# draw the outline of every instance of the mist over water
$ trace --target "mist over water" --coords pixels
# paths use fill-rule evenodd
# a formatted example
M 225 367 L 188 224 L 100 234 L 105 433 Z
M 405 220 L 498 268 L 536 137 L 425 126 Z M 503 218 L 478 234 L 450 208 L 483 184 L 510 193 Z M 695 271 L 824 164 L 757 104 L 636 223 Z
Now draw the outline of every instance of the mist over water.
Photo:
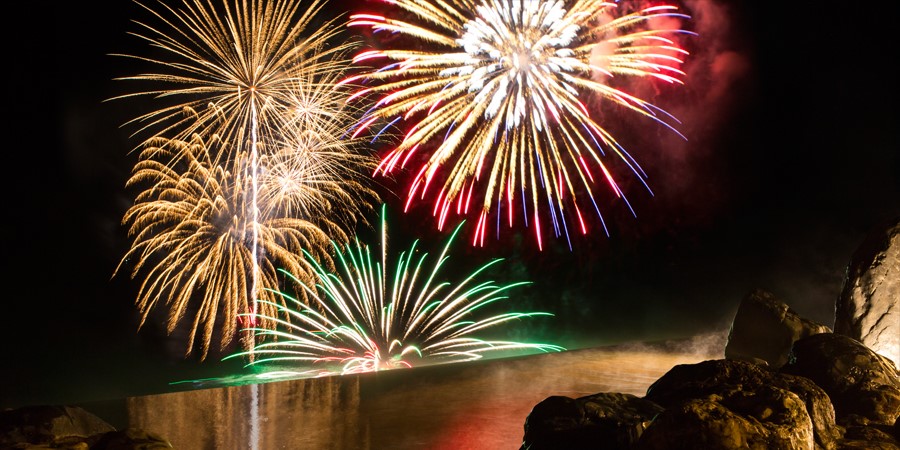
M 177 448 L 203 449 L 248 447 L 262 449 L 442 449 L 487 449 L 518 448 L 523 436 L 525 419 L 535 405 L 549 396 L 560 395 L 575 398 L 602 392 L 617 392 L 643 396 L 652 383 L 674 366 L 721 358 L 724 342 L 721 332 L 683 341 L 651 344 L 633 344 L 464 363 L 449 364 L 347 376 L 285 380 L 253 385 L 209 388 L 126 399 L 127 425 L 159 433 Z

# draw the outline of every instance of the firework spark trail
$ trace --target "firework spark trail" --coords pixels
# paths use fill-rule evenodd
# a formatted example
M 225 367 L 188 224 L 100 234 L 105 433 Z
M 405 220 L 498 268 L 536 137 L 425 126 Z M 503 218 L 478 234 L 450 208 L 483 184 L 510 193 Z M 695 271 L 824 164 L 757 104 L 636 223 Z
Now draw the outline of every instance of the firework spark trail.
M 235 332 L 237 313 L 257 310 L 256 299 L 267 297 L 260 287 L 278 285 L 272 267 L 275 261 L 305 277 L 309 273 L 300 251 L 323 257 L 322 263 L 329 265 L 330 240 L 345 242 L 351 229 L 378 198 L 358 173 L 371 167 L 371 161 L 359 151 L 360 140 L 341 137 L 359 114 L 345 103 L 349 87 L 336 85 L 349 65 L 346 55 L 356 45 L 351 42 L 332 44 L 341 28 L 332 20 L 315 30 L 307 30 L 325 3 L 317 0 L 305 5 L 293 0 L 239 0 L 215 5 L 209 0 L 184 0 L 179 10 L 160 2 L 160 13 L 140 3 L 162 26 L 137 22 L 142 31 L 134 34 L 155 48 L 158 56 L 119 55 L 146 63 L 152 71 L 120 79 L 144 83 L 145 89 L 112 99 L 151 98 L 163 106 L 127 122 L 138 127 L 135 135 L 150 133 L 167 138 L 149 138 L 128 186 L 151 183 L 124 217 L 135 243 L 122 262 L 135 258 L 134 278 L 142 267 L 150 267 L 137 300 L 145 321 L 149 310 L 162 302 L 172 307 L 168 325 L 170 332 L 184 313 L 191 295 L 200 295 L 200 310 L 194 322 L 188 350 L 190 354 L 199 324 L 203 323 L 203 358 L 207 354 L 218 307 L 224 308 L 223 349 Z M 197 265 L 200 250 L 214 241 L 226 242 L 228 234 L 233 238 L 208 256 L 209 264 Z M 153 264 L 160 256 L 169 266 Z M 240 275 L 240 267 L 249 271 L 249 277 Z M 242 251 L 249 249 L 249 264 Z M 197 211 L 182 209 L 193 204 Z
M 243 143 L 248 143 L 251 164 L 247 167 L 253 193 L 247 206 L 255 224 L 258 220 L 257 186 L 260 137 L 267 142 L 282 127 L 284 111 L 291 108 L 287 94 L 295 79 L 309 70 L 318 70 L 315 53 L 336 31 L 327 32 L 321 39 L 302 36 L 306 27 L 321 7 L 321 3 L 315 0 L 308 10 L 294 22 L 299 13 L 300 2 L 282 2 L 262 0 L 243 1 L 239 4 L 222 3 L 223 11 L 217 11 L 213 3 L 200 0 L 185 0 L 180 10 L 160 3 L 170 17 L 140 5 L 165 23 L 170 32 L 139 22 L 144 31 L 135 35 L 162 50 L 172 60 L 161 60 L 125 55 L 154 63 L 165 71 L 122 78 L 126 80 L 160 82 L 169 87 L 139 92 L 118 98 L 150 95 L 158 98 L 183 98 L 167 106 L 140 116 L 131 121 L 144 124 L 139 131 L 161 127 L 160 135 L 174 133 L 173 138 L 187 140 L 196 132 L 217 133 L 223 140 L 236 144 L 226 149 L 243 152 Z M 253 230 L 253 261 L 259 260 L 258 231 Z M 259 275 L 254 273 L 251 292 L 257 292 Z M 297 55 L 310 55 L 310 62 L 298 60 Z M 253 271 L 258 271 L 258 264 L 253 263 Z M 227 160 L 232 155 L 221 155 Z
M 572 219 L 584 234 L 589 230 L 583 212 L 592 209 L 607 228 L 594 195 L 601 179 L 615 195 L 628 203 L 606 156 L 615 154 L 643 183 L 646 176 L 635 160 L 591 114 L 585 103 L 599 98 L 669 127 L 674 119 L 655 106 L 608 83 L 615 77 L 652 79 L 679 84 L 684 73 L 679 68 L 686 53 L 674 40 L 677 35 L 690 33 L 676 27 L 656 29 L 648 25 L 663 19 L 688 20 L 672 6 L 658 6 L 615 17 L 616 3 L 592 0 L 556 1 L 457 0 L 431 4 L 414 0 L 396 0 L 387 2 L 416 19 L 414 23 L 372 14 L 352 14 L 349 25 L 408 37 L 407 41 L 395 40 L 386 49 L 361 52 L 353 60 L 358 64 L 387 60 L 385 64 L 347 81 L 365 80 L 373 85 L 357 92 L 351 99 L 376 98 L 371 110 L 358 121 L 356 133 L 376 123 L 407 119 L 411 124 L 401 141 L 383 158 L 375 174 L 390 174 L 404 167 L 426 142 L 435 144 L 410 183 L 407 205 L 424 197 L 435 184 L 433 213 L 441 230 L 455 205 L 462 216 L 468 214 L 470 203 L 476 203 L 477 226 L 473 243 L 483 245 L 488 215 L 494 209 L 499 219 L 501 204 L 508 209 L 509 227 L 513 226 L 514 195 L 521 195 L 522 218 L 533 223 L 537 244 L 541 246 L 542 217 L 549 215 L 556 236 L 567 235 Z M 411 41 L 408 48 L 397 48 Z
M 151 98 L 163 106 L 126 122 L 139 127 L 135 135 L 147 132 L 187 141 L 195 133 L 216 134 L 223 140 L 237 144 L 221 157 L 226 158 L 233 152 L 245 152 L 254 142 L 263 146 L 279 133 L 287 117 L 296 107 L 296 88 L 298 80 L 309 81 L 311 74 L 323 75 L 344 70 L 343 56 L 354 44 L 329 45 L 341 30 L 333 20 L 314 30 L 307 29 L 324 6 L 324 1 L 314 0 L 307 5 L 291 0 L 248 0 L 224 1 L 218 6 L 207 0 L 184 0 L 179 10 L 160 2 L 162 13 L 138 3 L 165 26 L 136 22 L 143 32 L 131 33 L 156 49 L 157 56 L 117 55 L 146 63 L 156 71 L 118 79 L 142 83 L 146 89 L 112 99 Z
M 355 373 L 412 366 L 418 363 L 457 362 L 481 358 L 485 353 L 517 351 L 545 352 L 565 350 L 557 345 L 479 339 L 476 334 L 520 319 L 552 315 L 544 312 L 507 312 L 493 315 L 484 312 L 508 298 L 506 292 L 529 283 L 496 284 L 492 281 L 481 281 L 486 271 L 502 260 L 496 259 L 485 264 L 458 282 L 444 281 L 442 269 L 448 264 L 450 246 L 463 224 L 458 226 L 436 258 L 429 260 L 429 254 L 421 252 L 416 241 L 407 251 L 400 254 L 391 271 L 388 265 L 386 224 L 383 209 L 379 254 L 358 241 L 344 251 L 335 245 L 340 272 L 331 272 L 311 259 L 319 281 L 316 285 L 294 278 L 308 302 L 281 290 L 271 292 L 286 300 L 278 303 L 268 301 L 266 305 L 290 316 L 288 320 L 259 314 L 259 320 L 278 322 L 278 329 L 249 329 L 265 339 L 250 352 L 235 353 L 231 358 L 252 354 L 258 357 L 247 365 L 276 364 L 300 369 L 299 373 L 322 375 Z
M 138 295 L 138 305 L 145 321 L 151 309 L 163 301 L 169 308 L 168 328 L 170 332 L 188 311 L 191 300 L 198 296 L 200 300 L 190 331 L 189 353 L 201 326 L 203 355 L 207 352 L 219 312 L 225 316 L 222 322 L 222 345 L 227 344 L 235 333 L 238 314 L 253 309 L 248 283 L 252 282 L 254 262 L 259 265 L 259 278 L 264 285 L 278 285 L 276 267 L 290 267 L 299 274 L 309 274 L 309 267 L 294 255 L 302 248 L 317 252 L 329 243 L 329 236 L 320 227 L 305 220 L 287 217 L 268 217 L 255 224 L 243 213 L 248 193 L 242 165 L 250 164 L 243 158 L 234 172 L 214 164 L 211 148 L 197 135 L 192 142 L 157 138 L 147 144 L 134 171 L 128 186 L 147 185 L 123 219 L 134 242 L 121 264 L 134 258 L 133 277 L 146 269 L 147 273 Z M 253 261 L 252 234 L 254 229 L 258 230 L 265 257 Z

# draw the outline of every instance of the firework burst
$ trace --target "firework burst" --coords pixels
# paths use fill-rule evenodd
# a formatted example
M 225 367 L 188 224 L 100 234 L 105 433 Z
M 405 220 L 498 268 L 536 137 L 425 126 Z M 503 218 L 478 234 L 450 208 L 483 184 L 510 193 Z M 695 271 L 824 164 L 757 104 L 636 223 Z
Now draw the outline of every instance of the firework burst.
M 235 334 L 239 315 L 256 308 L 250 285 L 255 272 L 261 285 L 278 286 L 277 268 L 287 268 L 307 282 L 312 281 L 313 269 L 298 256 L 302 250 L 317 260 L 330 261 L 322 249 L 327 249 L 332 236 L 346 239 L 340 225 L 327 219 L 330 206 L 327 201 L 307 201 L 303 204 L 312 217 L 323 218 L 316 223 L 291 215 L 276 214 L 282 210 L 274 209 L 255 224 L 246 213 L 248 189 L 242 166 L 248 163 L 245 158 L 235 161 L 236 170 L 232 171 L 215 164 L 211 155 L 221 142 L 206 143 L 196 134 L 190 142 L 157 138 L 147 142 L 127 186 L 146 186 L 123 219 L 134 242 L 117 271 L 128 261 L 133 261 L 132 278 L 146 271 L 146 277 L 139 290 L 138 301 L 143 323 L 150 311 L 164 303 L 169 309 L 168 330 L 172 332 L 180 320 L 191 311 L 188 353 L 192 351 L 198 332 L 201 339 L 203 357 L 207 354 L 217 323 L 221 323 L 221 344 L 224 349 Z M 276 312 L 270 301 L 280 299 L 261 290 L 261 298 L 269 301 L 260 303 L 260 317 L 268 317 Z M 256 236 L 262 257 L 254 258 L 254 236 Z M 340 195 L 346 195 L 340 187 Z
M 376 160 L 362 148 L 362 139 L 348 136 L 348 129 L 359 113 L 346 105 L 347 92 L 334 89 L 341 73 L 330 72 L 316 80 L 308 80 L 298 83 L 292 92 L 293 112 L 285 115 L 288 120 L 271 146 L 272 150 L 261 156 L 258 165 L 257 205 L 263 217 L 279 216 L 313 218 L 341 225 L 334 237 L 338 242 L 347 242 L 348 234 L 373 208 L 378 201 L 378 195 L 371 187 L 369 175 L 376 166 Z
M 379 198 L 360 174 L 371 173 L 375 161 L 360 151 L 361 139 L 344 136 L 359 113 L 345 102 L 351 87 L 336 84 L 350 64 L 347 54 L 356 44 L 345 40 L 334 45 L 340 27 L 327 20 L 319 29 L 307 30 L 324 6 L 321 0 L 305 4 L 292 0 L 226 0 L 220 4 L 207 0 L 184 0 L 179 9 L 160 2 L 159 12 L 141 4 L 160 25 L 137 22 L 142 31 L 134 34 L 155 49 L 155 56 L 120 55 L 140 61 L 154 69 L 122 80 L 144 83 L 145 89 L 113 99 L 151 99 L 163 106 L 127 122 L 138 127 L 137 135 L 146 132 L 158 135 L 145 141 L 128 187 L 144 189 L 123 219 L 134 242 L 116 272 L 128 261 L 133 262 L 132 277 L 145 273 L 137 301 L 145 322 L 150 309 L 167 304 L 170 309 L 168 326 L 170 333 L 196 300 L 198 304 L 190 334 L 189 354 L 200 335 L 204 359 L 217 325 L 220 329 L 223 349 L 236 333 L 238 314 L 257 311 L 256 299 L 272 299 L 261 286 L 277 286 L 275 267 L 287 268 L 303 279 L 312 273 L 301 252 L 320 258 L 323 265 L 330 265 L 330 241 L 347 242 L 350 231 Z
M 387 60 L 381 67 L 350 79 L 372 83 L 354 96 L 377 99 L 357 125 L 356 134 L 370 127 L 410 122 L 401 141 L 382 160 L 376 174 L 391 174 L 411 161 L 424 161 L 413 176 L 407 195 L 407 204 L 432 194 L 439 229 L 443 227 L 449 213 L 467 215 L 471 209 L 477 218 L 473 242 L 482 245 L 487 229 L 504 221 L 514 226 L 514 209 L 521 208 L 526 227 L 530 218 L 539 247 L 542 239 L 542 216 L 550 218 L 556 236 L 569 236 L 570 227 L 588 233 L 585 211 L 596 213 L 605 231 L 606 227 L 595 197 L 600 184 L 607 184 L 615 196 L 625 199 L 608 157 L 614 155 L 643 181 L 646 176 L 638 164 L 592 115 L 589 105 L 606 101 L 670 127 L 671 118 L 663 110 L 611 84 L 618 79 L 652 79 L 681 84 L 680 64 L 687 53 L 676 45 L 675 36 L 687 32 L 676 27 L 651 27 L 655 22 L 688 19 L 672 6 L 657 6 L 617 16 L 617 3 L 597 1 L 457 0 L 432 4 L 415 0 L 393 0 L 386 2 L 412 17 L 411 22 L 372 14 L 354 14 L 349 25 L 397 35 L 386 49 L 361 52 L 353 59 L 359 64 L 372 60 Z M 414 156 L 420 148 L 434 148 L 426 156 Z
M 321 103 L 322 97 L 307 89 L 298 94 L 297 86 L 311 83 L 320 84 L 322 79 L 345 70 L 344 54 L 355 46 L 351 43 L 332 45 L 340 29 L 331 21 L 310 32 L 308 28 L 324 5 L 324 1 L 314 0 L 307 5 L 293 0 L 227 0 L 216 4 L 208 0 L 184 0 L 179 10 L 160 2 L 160 12 L 138 3 L 162 24 L 158 25 L 135 21 L 142 31 L 131 33 L 156 49 L 154 56 L 117 55 L 144 62 L 152 69 L 146 73 L 119 79 L 143 84 L 146 88 L 113 99 L 151 98 L 162 106 L 131 120 L 126 125 L 139 125 L 137 133 L 148 132 L 188 141 L 194 133 L 213 134 L 234 145 L 223 150 L 248 153 L 252 146 L 265 145 L 277 139 L 283 127 L 300 115 L 306 125 L 316 129 L 319 119 L 334 111 Z
M 488 262 L 458 282 L 445 281 L 442 270 L 448 263 L 450 247 L 462 224 L 458 226 L 435 259 L 420 250 L 417 241 L 393 263 L 387 259 L 387 234 L 383 210 L 379 253 L 358 241 L 343 251 L 335 244 L 339 270 L 333 273 L 310 258 L 319 282 L 314 285 L 288 274 L 303 294 L 296 297 L 282 291 L 270 291 L 282 301 L 265 301 L 269 311 L 278 311 L 280 315 L 250 314 L 253 319 L 278 323 L 277 329 L 251 328 L 262 340 L 252 351 L 234 354 L 230 358 L 251 354 L 256 358 L 249 364 L 277 364 L 303 368 L 301 373 L 321 375 L 356 373 L 413 366 L 422 363 L 455 362 L 477 359 L 487 353 L 564 351 L 557 345 L 480 339 L 477 334 L 518 320 L 552 314 L 541 312 L 507 312 L 493 315 L 485 312 L 508 298 L 507 291 L 529 284 L 524 282 L 503 285 L 481 280 L 488 269 L 501 262 L 499 258 Z

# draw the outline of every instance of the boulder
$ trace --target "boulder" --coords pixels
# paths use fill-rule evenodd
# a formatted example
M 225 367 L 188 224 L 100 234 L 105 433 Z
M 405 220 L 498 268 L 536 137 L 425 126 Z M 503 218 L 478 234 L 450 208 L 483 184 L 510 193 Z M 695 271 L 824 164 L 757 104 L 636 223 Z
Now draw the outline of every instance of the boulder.
M 833 403 L 838 423 L 842 425 L 860 424 L 865 425 L 876 424 L 892 427 L 900 414 L 900 378 L 893 362 L 852 338 L 838 334 L 825 333 L 798 340 L 794 345 L 790 362 L 781 369 L 781 373 L 797 375 L 808 378 L 825 390 Z
M 638 450 L 680 450 L 795 449 L 814 450 L 816 446 L 812 422 L 807 412 L 805 402 L 797 395 L 785 389 L 768 386 L 757 387 L 752 391 L 743 391 L 740 386 L 733 386 L 702 398 L 687 400 L 667 409 L 652 422 L 634 448 Z
M 900 217 L 878 227 L 868 235 L 852 256 L 835 310 L 834 332 L 857 340 L 893 362 L 895 369 L 900 369 Z
M 774 368 L 780 367 L 786 363 L 793 343 L 798 339 L 815 334 L 831 332 L 828 327 L 803 318 L 769 292 L 757 289 L 746 296 L 740 304 L 732 323 L 724 353 L 726 359 L 740 360 L 769 365 Z
M 7 448 L 19 444 L 46 444 L 72 437 L 83 438 L 106 432 L 115 431 L 113 427 L 98 417 L 78 407 L 68 406 L 29 406 L 0 412 L 0 448 Z
M 768 391 L 771 387 L 790 392 L 799 399 L 811 424 L 815 444 L 821 449 L 833 449 L 837 440 L 841 438 L 841 429 L 836 426 L 834 409 L 826 392 L 809 379 L 776 372 L 766 367 L 745 361 L 725 360 L 710 360 L 694 364 L 677 365 L 650 386 L 644 398 L 662 406 L 668 412 L 671 408 L 678 417 L 665 420 L 679 422 L 702 410 L 723 412 L 727 408 L 731 413 L 720 416 L 728 423 L 718 425 L 719 429 L 710 425 L 694 431 L 701 434 L 740 429 L 744 433 L 742 442 L 764 438 L 773 438 L 784 431 L 779 424 L 761 424 L 758 419 L 742 415 L 746 408 L 730 409 L 736 402 L 726 399 L 737 399 L 735 392 L 751 393 L 766 392 L 762 397 L 751 398 L 754 404 L 764 405 L 773 411 L 782 411 L 785 407 L 780 401 L 788 396 Z M 796 426 L 798 432 L 802 431 L 804 421 L 798 418 L 789 426 Z M 696 400 L 701 400 L 686 410 L 681 406 Z M 737 420 L 735 416 L 740 416 L 744 422 Z M 720 439 L 707 436 L 703 439 Z M 755 425 L 750 428 L 746 422 Z M 767 406 L 764 402 L 774 402 Z
M 866 426 L 850 426 L 846 430 L 844 438 L 838 442 L 838 449 L 894 450 L 900 450 L 900 444 L 897 439 L 888 432 L 882 430 L 876 427 Z
M 837 450 L 900 450 L 900 447 L 894 444 L 888 442 L 863 440 L 846 440 L 840 442 Z
M 47 449 L 84 450 L 151 450 L 172 449 L 171 444 L 159 436 L 137 429 L 130 428 L 122 431 L 118 431 L 101 419 L 79 407 L 67 406 L 29 406 L 0 412 L 0 448 L 7 449 L 32 450 Z
M 154 450 L 173 449 L 172 445 L 165 439 L 155 434 L 136 428 L 128 428 L 124 430 L 109 432 L 101 435 L 91 447 L 91 450 Z
M 614 393 L 600 393 L 575 399 L 562 396 L 552 396 L 537 404 L 525 420 L 525 433 L 521 448 L 532 450 L 565 448 L 573 450 L 602 448 L 607 449 L 630 449 L 654 417 L 662 411 L 661 407 L 653 403 L 630 394 Z
M 587 397 L 575 400 L 565 397 L 550 397 L 535 408 L 526 421 L 526 437 L 521 448 L 627 448 L 639 450 L 674 449 L 731 449 L 900 450 L 900 375 L 895 362 L 852 337 L 832 332 L 828 327 L 802 318 L 768 292 L 756 289 L 743 300 L 734 319 L 725 348 L 725 358 L 675 366 L 651 385 L 643 399 L 606 394 L 593 400 L 605 405 L 631 405 L 638 400 L 655 407 L 638 414 L 608 406 L 589 413 Z M 900 273 L 890 272 L 894 279 L 862 283 L 871 297 L 900 281 Z M 892 325 L 876 321 L 865 329 L 882 331 L 871 335 L 873 342 L 888 342 L 884 334 L 892 330 Z M 886 251 L 871 260 L 869 266 L 884 270 L 893 263 Z M 896 302 L 885 306 L 878 316 L 881 321 L 896 321 L 891 314 L 897 311 Z M 874 304 L 870 301 L 865 314 L 872 314 Z M 892 239 L 898 235 L 896 227 L 890 234 Z M 612 426 L 600 426 L 600 418 Z

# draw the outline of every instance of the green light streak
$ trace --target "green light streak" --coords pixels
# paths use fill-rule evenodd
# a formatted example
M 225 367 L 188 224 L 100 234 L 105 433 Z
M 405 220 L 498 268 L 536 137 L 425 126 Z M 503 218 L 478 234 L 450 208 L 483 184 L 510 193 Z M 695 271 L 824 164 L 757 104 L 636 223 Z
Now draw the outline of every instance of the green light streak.
M 346 374 L 438 363 L 467 361 L 482 358 L 488 353 L 499 355 L 505 352 L 557 352 L 565 348 L 551 344 L 481 339 L 474 333 L 503 326 L 519 320 L 554 316 L 546 312 L 510 312 L 492 313 L 488 310 L 510 300 L 509 291 L 532 284 L 527 281 L 499 284 L 492 280 L 482 281 L 488 270 L 502 263 L 503 259 L 493 259 L 456 282 L 446 279 L 445 270 L 449 264 L 451 246 L 464 224 L 458 225 L 432 264 L 427 251 L 416 257 L 420 241 L 414 241 L 408 250 L 399 253 L 395 264 L 389 261 L 387 249 L 387 223 L 383 206 L 380 235 L 381 249 L 372 249 L 357 239 L 344 250 L 333 243 L 337 268 L 333 273 L 305 253 L 319 280 L 312 286 L 283 270 L 304 296 L 272 290 L 285 303 L 269 302 L 283 318 L 256 315 L 266 323 L 274 323 L 277 329 L 247 328 L 260 338 L 254 349 L 230 355 L 227 359 L 254 355 L 246 367 L 278 364 L 281 370 L 286 365 L 299 369 L 297 373 Z M 387 273 L 387 267 L 394 267 L 394 273 Z

